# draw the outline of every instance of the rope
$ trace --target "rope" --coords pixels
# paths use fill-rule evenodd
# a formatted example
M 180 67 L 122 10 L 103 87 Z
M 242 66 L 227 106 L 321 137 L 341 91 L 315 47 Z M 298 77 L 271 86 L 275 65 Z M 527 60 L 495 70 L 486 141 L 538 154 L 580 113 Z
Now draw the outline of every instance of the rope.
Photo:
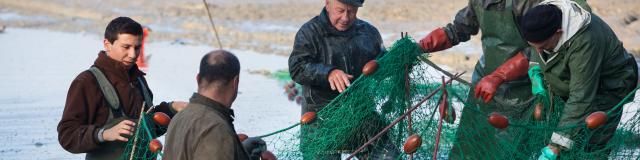
M 297 123 L 293 125 L 283 129 L 263 135 L 259 136 L 256 137 L 258 138 L 262 138 L 267 137 L 283 132 L 291 129 L 295 127 L 300 125 L 300 123 Z
M 211 14 L 209 9 L 208 4 L 206 1 L 207 0 L 203 0 L 204 5 L 210 22 L 216 38 L 219 48 L 219 49 L 223 49 L 220 39 L 218 35 L 217 29 L 216 28 Z

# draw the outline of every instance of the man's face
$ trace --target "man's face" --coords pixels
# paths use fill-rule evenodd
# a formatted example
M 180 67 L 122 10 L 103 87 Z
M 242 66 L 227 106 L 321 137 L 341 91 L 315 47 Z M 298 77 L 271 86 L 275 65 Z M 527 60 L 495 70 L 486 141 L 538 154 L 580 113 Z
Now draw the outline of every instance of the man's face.
M 330 22 L 336 29 L 340 31 L 344 31 L 350 28 L 355 21 L 357 17 L 356 16 L 358 9 L 359 8 L 351 5 L 345 4 L 337 0 L 326 0 L 326 4 L 325 7 L 327 11 L 329 18 Z
M 140 52 L 141 44 L 141 37 L 130 34 L 119 34 L 117 39 L 111 44 L 107 39 L 104 39 L 104 46 L 108 56 L 109 57 L 117 61 L 122 63 L 124 65 L 129 68 L 135 63 L 138 56 Z
M 563 31 L 560 29 L 558 29 L 551 37 L 546 40 L 539 42 L 528 42 L 530 46 L 534 47 L 539 53 L 543 53 L 541 52 L 546 51 L 550 53 L 553 52 L 553 51 L 558 43 L 558 42 L 562 35 Z

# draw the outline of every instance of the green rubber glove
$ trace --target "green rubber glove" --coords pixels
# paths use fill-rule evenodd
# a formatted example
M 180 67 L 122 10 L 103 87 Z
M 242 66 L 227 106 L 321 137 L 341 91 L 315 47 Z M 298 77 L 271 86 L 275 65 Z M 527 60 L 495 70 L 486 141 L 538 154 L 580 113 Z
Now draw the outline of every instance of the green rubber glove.
M 553 152 L 549 146 L 545 147 L 540 151 L 542 152 L 538 159 L 539 160 L 555 160 L 557 159 L 557 155 Z
M 544 88 L 543 76 L 541 72 L 542 71 L 540 67 L 538 65 L 534 65 L 532 66 L 531 66 L 528 72 L 532 85 L 532 93 L 535 95 L 544 96 L 542 97 L 547 97 L 547 93 L 545 87 Z

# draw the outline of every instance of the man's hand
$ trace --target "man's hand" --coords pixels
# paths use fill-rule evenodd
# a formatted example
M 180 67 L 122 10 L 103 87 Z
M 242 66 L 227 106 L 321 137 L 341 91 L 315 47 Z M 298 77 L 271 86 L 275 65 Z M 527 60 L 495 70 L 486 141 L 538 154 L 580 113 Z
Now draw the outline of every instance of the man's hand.
M 243 141 L 242 140 L 242 145 L 245 150 L 249 153 L 251 159 L 260 159 L 261 153 L 267 150 L 266 142 L 260 138 L 254 137 L 250 137 Z
M 474 94 L 476 99 L 477 98 L 481 99 L 486 103 L 487 103 L 492 99 L 495 94 L 497 90 L 498 86 L 502 84 L 504 80 L 494 75 L 489 75 L 484 77 L 479 81 L 474 90 L 475 92 Z
M 509 59 L 494 71 L 481 79 L 478 83 L 475 88 L 475 97 L 483 99 L 486 104 L 492 99 L 495 94 L 497 89 L 503 82 L 515 80 L 526 75 L 529 65 L 527 59 L 521 51 L 514 56 Z
M 183 101 L 174 101 L 171 103 L 171 107 L 177 112 L 181 112 L 180 111 L 187 107 L 188 103 Z
M 124 120 L 122 121 L 116 125 L 108 129 L 104 130 L 102 137 L 105 141 L 120 141 L 127 142 L 128 138 L 123 136 L 123 135 L 127 135 L 129 136 L 133 135 L 135 124 L 133 121 L 129 120 Z
M 353 77 L 352 75 L 346 74 L 341 70 L 337 69 L 335 69 L 331 71 L 328 77 L 328 80 L 330 84 L 332 90 L 337 90 L 341 93 L 348 87 L 350 86 L 350 79 L 354 78 Z
M 435 52 L 447 49 L 452 47 L 453 46 L 449 40 L 445 30 L 442 28 L 437 28 L 431 32 L 426 36 L 419 41 L 418 43 L 421 48 L 423 52 L 432 53 L 430 52 Z

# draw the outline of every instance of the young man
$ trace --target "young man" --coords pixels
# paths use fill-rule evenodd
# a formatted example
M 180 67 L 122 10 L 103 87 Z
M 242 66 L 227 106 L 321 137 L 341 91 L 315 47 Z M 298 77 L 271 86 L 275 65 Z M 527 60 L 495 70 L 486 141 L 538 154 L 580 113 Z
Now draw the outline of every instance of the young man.
M 72 82 L 68 92 L 63 114 L 58 126 L 58 138 L 62 147 L 72 153 L 86 153 L 86 159 L 117 159 L 124 151 L 126 143 L 134 132 L 137 125 L 134 121 L 140 117 L 141 107 L 145 107 L 146 112 L 152 105 L 152 94 L 146 82 L 144 75 L 135 64 L 139 52 L 142 30 L 140 24 L 127 17 L 119 17 L 112 20 L 107 26 L 104 37 L 104 51 L 100 51 L 91 69 L 80 73 Z M 186 106 L 185 102 L 168 103 L 164 102 L 154 108 L 154 112 L 164 112 L 170 116 Z M 156 135 L 160 135 L 164 133 L 160 131 Z
M 216 50 L 205 55 L 200 62 L 200 70 L 196 77 L 198 87 L 198 91 L 192 95 L 188 107 L 175 116 L 170 125 L 166 138 L 166 147 L 163 159 L 171 160 L 178 159 L 183 160 L 200 159 L 223 160 L 238 160 L 259 159 L 261 152 L 266 150 L 266 146 L 265 142 L 258 138 L 250 138 L 240 142 L 233 124 L 234 114 L 231 107 L 236 98 L 238 92 L 240 65 L 239 61 L 232 53 L 222 50 Z
M 569 1 L 555 0 L 547 0 L 526 13 L 522 20 L 523 36 L 538 54 L 531 55 L 531 64 L 539 66 L 542 70 L 545 82 L 551 95 L 560 96 L 565 102 L 558 128 L 564 128 L 582 123 L 589 114 L 598 111 L 609 112 L 606 123 L 602 126 L 591 130 L 581 127 L 573 127 L 553 132 L 549 146 L 543 149 L 543 154 L 541 158 L 555 159 L 563 151 L 569 151 L 581 149 L 590 154 L 590 159 L 607 159 L 611 148 L 606 148 L 606 144 L 613 136 L 621 117 L 623 107 L 613 108 L 636 87 L 638 79 L 637 65 L 633 56 L 627 53 L 622 43 L 608 25 L 596 15 L 587 11 L 575 3 Z

